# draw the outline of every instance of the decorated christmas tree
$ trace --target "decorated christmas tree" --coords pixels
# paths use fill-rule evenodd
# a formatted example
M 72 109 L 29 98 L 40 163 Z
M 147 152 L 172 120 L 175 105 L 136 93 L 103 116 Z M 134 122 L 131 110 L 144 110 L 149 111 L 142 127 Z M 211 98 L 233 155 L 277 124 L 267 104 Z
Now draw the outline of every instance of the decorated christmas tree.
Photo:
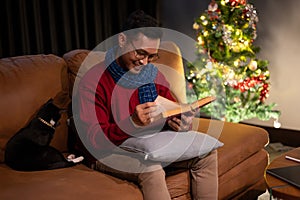
M 269 79 L 270 75 L 268 68 L 269 61 L 258 59 L 257 55 L 260 49 L 253 44 L 257 36 L 256 29 L 256 25 L 258 21 L 257 13 L 253 5 L 244 0 L 212 0 L 208 7 L 208 9 L 195 20 L 193 27 L 196 31 L 197 35 L 196 53 L 197 57 L 196 61 L 188 64 L 187 77 L 189 84 L 189 92 L 188 96 L 191 101 L 210 95 L 216 95 L 219 99 L 214 103 L 201 109 L 201 111 L 212 117 L 233 122 L 239 122 L 247 119 L 256 118 L 263 120 L 267 120 L 274 118 L 277 122 L 280 112 L 273 109 L 276 105 L 274 102 L 268 105 L 265 101 L 269 95 L 270 85 Z

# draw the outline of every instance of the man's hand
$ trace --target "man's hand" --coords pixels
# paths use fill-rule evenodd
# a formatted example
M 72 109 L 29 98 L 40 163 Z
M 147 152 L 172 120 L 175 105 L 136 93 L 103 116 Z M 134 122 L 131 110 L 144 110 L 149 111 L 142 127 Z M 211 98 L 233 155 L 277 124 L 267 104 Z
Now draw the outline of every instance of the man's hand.
M 145 126 L 150 124 L 153 120 L 151 116 L 151 113 L 155 111 L 156 111 L 156 103 L 154 102 L 147 102 L 143 104 L 141 104 L 136 106 L 135 111 L 131 117 L 133 122 L 137 125 L 140 126 Z
M 179 131 L 178 132 L 182 131 L 186 131 L 190 130 L 193 119 L 200 111 L 200 109 L 199 108 L 181 115 L 181 119 L 174 117 L 167 122 L 170 127 L 175 131 Z

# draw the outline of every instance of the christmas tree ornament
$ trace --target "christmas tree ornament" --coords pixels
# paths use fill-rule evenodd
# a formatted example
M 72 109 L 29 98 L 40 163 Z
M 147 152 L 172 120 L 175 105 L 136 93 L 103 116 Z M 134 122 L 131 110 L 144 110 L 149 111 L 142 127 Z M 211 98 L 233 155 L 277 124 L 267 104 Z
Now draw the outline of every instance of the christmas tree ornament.
M 249 64 L 249 68 L 251 71 L 255 71 L 257 68 L 257 62 L 255 60 L 251 60 L 251 62 Z
M 236 103 L 240 102 L 240 98 L 238 97 L 234 97 L 234 102 Z
M 237 6 L 242 5 L 246 5 L 246 0 L 229 0 L 230 6 L 234 7 Z
M 212 12 L 216 12 L 218 8 L 218 4 L 214 1 L 216 0 L 212 0 L 208 7 L 208 11 Z
M 244 15 L 247 19 L 248 21 L 249 19 L 249 26 L 251 26 L 256 23 L 258 22 L 257 12 L 256 11 L 254 7 L 252 6 L 254 5 L 248 4 L 244 7 L 246 8 L 243 10 Z
M 200 27 L 198 23 L 196 22 L 194 22 L 193 27 L 194 30 L 198 30 Z
M 201 45 L 205 44 L 204 43 L 204 39 L 203 41 L 202 35 L 199 35 L 197 39 L 198 40 L 198 44 Z

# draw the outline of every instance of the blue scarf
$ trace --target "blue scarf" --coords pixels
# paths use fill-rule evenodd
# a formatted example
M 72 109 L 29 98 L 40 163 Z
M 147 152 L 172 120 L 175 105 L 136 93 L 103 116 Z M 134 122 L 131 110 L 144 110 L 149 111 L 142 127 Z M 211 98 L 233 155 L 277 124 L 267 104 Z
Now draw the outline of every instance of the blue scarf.
M 138 92 L 139 98 L 140 103 L 153 102 L 156 98 L 158 96 L 154 82 L 158 72 L 158 70 L 154 65 L 150 63 L 143 67 L 139 74 L 134 74 L 129 71 L 127 71 L 117 64 L 116 60 L 115 59 L 115 53 L 114 55 L 115 48 L 111 48 L 113 49 L 108 50 L 106 54 L 105 61 L 105 65 L 109 67 L 107 68 L 115 82 L 117 84 L 126 88 L 134 89 L 138 88 Z

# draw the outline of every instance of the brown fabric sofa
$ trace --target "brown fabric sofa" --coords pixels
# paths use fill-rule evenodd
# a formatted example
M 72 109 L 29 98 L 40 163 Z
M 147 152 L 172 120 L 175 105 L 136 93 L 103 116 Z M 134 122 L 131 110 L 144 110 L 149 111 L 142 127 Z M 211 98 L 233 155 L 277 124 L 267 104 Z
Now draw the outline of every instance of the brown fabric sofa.
M 90 169 L 82 164 L 70 168 L 33 172 L 24 172 L 11 170 L 4 162 L 4 154 L 6 142 L 20 129 L 27 124 L 39 108 L 43 104 L 51 97 L 55 100 L 56 104 L 63 108 L 67 108 L 71 100 L 71 95 L 74 82 L 79 67 L 88 54 L 89 50 L 75 50 L 65 54 L 63 58 L 53 55 L 29 55 L 0 59 L 0 183 L 0 199 L 52 199 L 104 199 L 117 200 L 122 199 L 127 200 L 142 200 L 142 195 L 138 187 L 134 184 Z M 268 141 L 268 133 L 263 129 L 253 126 L 242 124 L 237 124 L 201 118 L 196 118 L 194 122 L 194 129 L 213 135 L 223 142 L 224 146 L 218 149 L 219 179 L 219 199 L 254 199 L 266 189 L 263 175 L 268 162 L 268 155 L 264 148 Z M 191 199 L 190 193 L 189 172 L 186 171 L 166 176 L 168 188 L 173 199 Z M 57 129 L 51 145 L 63 152 L 68 154 L 68 136 L 67 115 L 65 112 L 60 121 L 61 125 Z M 182 75 L 183 71 L 182 61 L 178 55 L 167 51 L 160 51 L 160 64 L 171 66 Z M 176 83 L 172 87 L 184 89 L 179 81 L 173 81 Z M 179 49 L 171 43 L 165 43 L 175 51 Z M 95 54 L 96 61 L 103 58 L 103 54 Z M 185 96 L 177 97 L 181 101 L 185 101 Z M 168 73 L 168 78 L 172 79 Z

